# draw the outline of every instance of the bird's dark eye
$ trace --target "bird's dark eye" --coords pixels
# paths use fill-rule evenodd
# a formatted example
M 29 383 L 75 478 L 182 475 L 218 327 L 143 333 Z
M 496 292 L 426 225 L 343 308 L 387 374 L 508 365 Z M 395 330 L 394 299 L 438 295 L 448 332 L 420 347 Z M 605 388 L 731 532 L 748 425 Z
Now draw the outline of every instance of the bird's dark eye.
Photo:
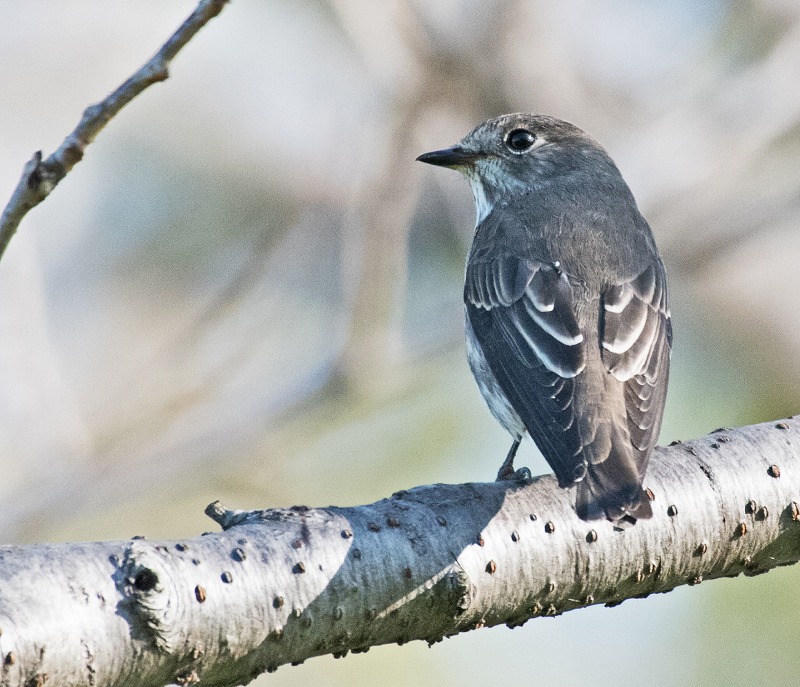
M 533 144 L 535 140 L 534 134 L 525 129 L 514 129 L 506 136 L 506 144 L 513 152 L 522 152 L 530 148 Z

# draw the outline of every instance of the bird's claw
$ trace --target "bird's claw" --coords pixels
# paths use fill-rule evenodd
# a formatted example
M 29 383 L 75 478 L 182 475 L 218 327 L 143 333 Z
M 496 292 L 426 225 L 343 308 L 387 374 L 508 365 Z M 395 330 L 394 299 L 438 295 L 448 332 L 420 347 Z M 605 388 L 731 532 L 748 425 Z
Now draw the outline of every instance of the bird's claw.
M 532 472 L 526 467 L 522 467 L 515 470 L 511 467 L 502 466 L 497 475 L 496 481 L 527 481 L 532 479 Z
M 514 473 L 512 479 L 519 481 L 528 481 L 532 480 L 532 474 L 528 467 L 519 467 Z

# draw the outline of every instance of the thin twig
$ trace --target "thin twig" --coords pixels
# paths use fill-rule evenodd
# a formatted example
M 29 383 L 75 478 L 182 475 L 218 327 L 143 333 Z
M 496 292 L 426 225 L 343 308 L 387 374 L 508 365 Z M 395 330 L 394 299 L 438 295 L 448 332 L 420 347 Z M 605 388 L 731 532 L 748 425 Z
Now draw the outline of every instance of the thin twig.
M 152 84 L 166 80 L 169 75 L 169 65 L 176 55 L 198 32 L 209 21 L 220 13 L 227 0 L 201 0 L 198 6 L 154 56 L 113 92 L 100 102 L 86 108 L 78 125 L 64 140 L 57 150 L 44 160 L 41 151 L 37 151 L 25 165 L 20 180 L 0 218 L 0 258 L 25 215 L 48 196 L 57 185 L 83 157 L 85 148 L 92 142 L 109 121 L 126 105 Z

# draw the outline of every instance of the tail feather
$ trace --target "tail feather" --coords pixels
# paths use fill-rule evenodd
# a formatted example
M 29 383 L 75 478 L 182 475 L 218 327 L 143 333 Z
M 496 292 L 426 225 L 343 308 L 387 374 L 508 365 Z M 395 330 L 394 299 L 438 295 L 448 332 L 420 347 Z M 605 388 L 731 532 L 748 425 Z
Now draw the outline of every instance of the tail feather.
M 649 497 L 640 484 L 627 485 L 613 490 L 608 490 L 600 488 L 590 469 L 585 479 L 577 485 L 576 510 L 579 517 L 584 520 L 595 520 L 605 518 L 616 524 L 625 521 L 631 524 L 637 520 L 651 518 L 653 513 Z
M 629 523 L 652 517 L 652 510 L 649 499 L 641 486 L 649 451 L 640 451 L 631 444 L 626 422 L 588 422 L 592 418 L 588 415 L 582 435 L 585 442 L 582 453 L 586 463 L 586 475 L 578 484 L 576 503 L 576 510 L 580 518 L 587 520 L 606 518 L 615 523 L 620 523 L 623 519 Z

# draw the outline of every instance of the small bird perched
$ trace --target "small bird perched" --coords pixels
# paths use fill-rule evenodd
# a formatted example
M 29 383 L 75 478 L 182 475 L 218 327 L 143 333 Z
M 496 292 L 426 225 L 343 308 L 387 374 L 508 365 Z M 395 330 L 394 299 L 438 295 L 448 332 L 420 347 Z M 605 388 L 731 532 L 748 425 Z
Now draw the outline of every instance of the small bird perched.
M 562 488 L 577 484 L 576 510 L 581 519 L 607 518 L 613 522 L 630 524 L 652 515 L 650 501 L 641 484 L 660 429 L 666 394 L 672 338 L 665 270 L 649 227 L 614 162 L 597 142 L 574 125 L 545 115 L 510 114 L 483 122 L 453 147 L 420 155 L 417 160 L 458 170 L 470 181 L 477 209 L 476 230 L 468 255 L 464 290 L 467 349 L 471 370 L 492 414 L 513 437 L 513 444 L 498 474 L 498 480 L 528 478 L 527 468 L 514 472 L 513 461 L 522 437 L 527 430 L 553 469 Z

